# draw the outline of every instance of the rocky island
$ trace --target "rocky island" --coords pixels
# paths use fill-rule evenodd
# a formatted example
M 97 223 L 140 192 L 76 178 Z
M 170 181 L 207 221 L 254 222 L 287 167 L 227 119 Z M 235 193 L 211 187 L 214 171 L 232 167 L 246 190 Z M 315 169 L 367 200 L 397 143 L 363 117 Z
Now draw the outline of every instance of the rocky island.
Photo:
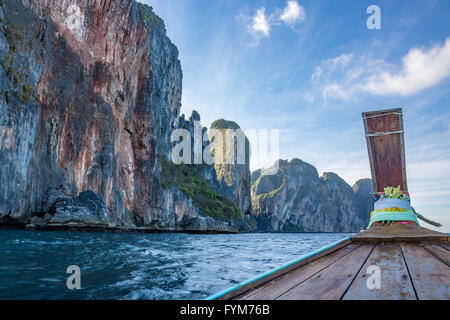
M 69 1 L 25 0 L 19 1 L 3 0 L 0 7 L 0 224 L 38 229 L 61 229 L 127 231 L 242 232 L 259 231 L 282 232 L 343 232 L 358 231 L 366 226 L 370 209 L 370 182 L 362 180 L 352 188 L 335 174 L 327 173 L 319 177 L 315 168 L 299 160 L 281 161 L 279 174 L 272 176 L 264 175 L 262 169 L 250 174 L 248 152 L 246 163 L 238 165 L 176 164 L 171 162 L 172 132 L 181 127 L 193 133 L 195 122 L 200 122 L 200 115 L 194 111 L 188 120 L 180 113 L 182 89 L 182 70 L 176 47 L 167 36 L 164 23 L 149 6 L 130 0 L 104 1 L 74 0 Z M 212 124 L 210 129 L 223 130 L 240 128 L 236 122 L 220 119 Z M 202 133 L 208 133 L 208 129 L 201 127 Z
M 359 180 L 352 188 L 342 179 L 334 173 L 325 173 L 320 177 L 315 167 L 298 159 L 294 159 L 290 161 L 279 160 L 277 165 L 279 169 L 276 175 L 264 175 L 264 170 L 258 170 L 252 173 L 252 189 L 253 211 L 257 218 L 258 228 L 265 231 L 274 232 L 353 232 L 367 226 L 371 209 L 371 201 L 372 185 L 370 179 Z M 269 167 L 266 171 L 273 171 Z

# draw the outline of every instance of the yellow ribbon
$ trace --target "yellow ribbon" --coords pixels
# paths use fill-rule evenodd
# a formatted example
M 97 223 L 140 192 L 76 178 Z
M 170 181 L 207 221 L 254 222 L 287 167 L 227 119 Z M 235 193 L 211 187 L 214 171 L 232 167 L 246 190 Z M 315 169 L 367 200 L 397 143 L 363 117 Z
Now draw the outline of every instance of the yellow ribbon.
M 389 208 L 377 210 L 375 210 L 371 212 L 371 216 L 372 216 L 374 212 L 381 212 L 385 211 L 394 212 L 407 212 L 408 210 L 402 208 L 394 207 L 393 208 Z

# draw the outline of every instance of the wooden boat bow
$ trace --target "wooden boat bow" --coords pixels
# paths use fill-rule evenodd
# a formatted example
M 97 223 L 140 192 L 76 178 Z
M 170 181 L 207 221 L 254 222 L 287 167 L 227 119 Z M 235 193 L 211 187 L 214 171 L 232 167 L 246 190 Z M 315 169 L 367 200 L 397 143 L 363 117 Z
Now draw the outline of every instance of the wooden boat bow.
M 432 299 L 450 300 L 450 247 L 448 235 L 419 226 L 415 221 L 398 221 L 391 223 L 374 222 L 368 230 L 359 233 L 277 268 L 209 297 L 209 299 L 258 300 L 273 300 L 284 299 L 288 300 L 329 299 L 357 300 Z M 375 197 L 383 195 L 384 188 L 400 186 L 404 194 L 409 196 L 406 175 L 403 128 L 402 109 L 391 109 L 364 113 L 363 118 Z M 379 276 L 378 286 L 371 286 L 372 277 L 377 276 L 377 271 Z

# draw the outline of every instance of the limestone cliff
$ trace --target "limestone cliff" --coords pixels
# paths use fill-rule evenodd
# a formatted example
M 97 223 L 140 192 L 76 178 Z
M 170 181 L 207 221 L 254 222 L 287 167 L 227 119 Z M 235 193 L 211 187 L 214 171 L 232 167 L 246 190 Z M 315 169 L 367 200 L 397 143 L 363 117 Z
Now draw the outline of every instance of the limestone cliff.
M 249 142 L 244 134 L 245 154 L 244 162 L 239 164 L 235 156 L 232 164 L 225 164 L 226 157 L 224 153 L 222 160 L 216 163 L 216 149 L 212 148 L 214 139 L 209 133 L 216 129 L 223 138 L 216 148 L 230 154 L 238 154 L 238 148 L 237 138 L 233 134 L 235 129 L 241 129 L 234 121 L 217 120 L 212 124 L 209 130 L 201 125 L 199 112 L 194 111 L 187 121 L 184 115 L 180 116 L 177 125 L 177 129 L 187 130 L 189 139 L 189 150 L 182 150 L 190 153 L 186 160 L 188 164 L 175 165 L 169 161 L 163 161 L 163 187 L 175 188 L 182 191 L 184 195 L 191 199 L 195 207 L 207 215 L 228 223 L 238 231 L 255 231 L 256 222 L 252 214 L 250 188 L 251 177 L 249 160 L 250 156 Z M 226 129 L 232 129 L 233 133 L 228 136 L 234 140 L 228 149 L 226 143 Z M 205 158 L 207 151 L 212 161 L 209 165 Z M 221 123 L 225 127 L 219 128 L 216 123 Z M 175 140 L 174 145 L 179 142 Z
M 162 174 L 164 161 L 169 160 L 171 132 L 178 126 L 182 86 L 182 73 L 177 49 L 166 35 L 163 21 L 155 15 L 151 8 L 131 0 L 68 0 L 61 1 L 39 0 L 2 0 L 0 9 L 0 223 L 26 224 L 31 222 L 31 226 L 85 226 L 91 223 L 77 218 L 71 219 L 63 209 L 82 204 L 81 212 L 95 199 L 94 203 L 105 204 L 107 211 L 100 210 L 98 226 L 112 228 L 142 228 L 152 230 L 235 231 L 240 229 L 229 222 L 206 215 L 178 186 L 164 184 Z M 90 190 L 101 197 L 87 197 L 83 203 L 78 197 L 81 192 Z
M 373 203 L 371 199 L 373 191 L 372 180 L 370 179 L 360 179 L 354 184 L 352 188 L 355 193 L 357 206 L 357 212 L 364 221 L 369 222 L 369 218 L 368 214 L 373 210 Z
M 366 188 L 370 184 L 370 180 L 363 180 L 357 183 L 354 190 L 342 179 L 334 173 L 325 173 L 320 178 L 317 171 L 313 166 L 298 159 L 294 159 L 289 162 L 284 160 L 279 160 L 279 169 L 276 175 L 264 175 L 264 171 L 258 170 L 252 174 L 252 198 L 254 214 L 257 215 L 258 226 L 261 230 L 273 232 L 356 232 L 367 227 L 370 211 L 370 190 Z
M 214 164 L 216 179 L 213 179 L 221 193 L 227 194 L 236 200 L 244 215 L 249 215 L 252 213 L 250 188 L 251 183 L 250 160 L 250 143 L 243 133 L 242 137 L 243 141 L 239 141 L 240 138 L 237 130 L 241 129 L 236 122 L 222 119 L 214 121 L 209 128 L 217 130 L 222 134 L 223 148 L 223 156 L 224 162 Z M 226 143 L 227 139 L 232 139 L 231 144 L 232 148 L 226 149 Z M 226 164 L 227 157 L 233 160 L 233 164 Z M 242 151 L 242 163 L 239 162 L 239 152 Z M 230 153 L 235 153 L 233 154 L 230 158 Z

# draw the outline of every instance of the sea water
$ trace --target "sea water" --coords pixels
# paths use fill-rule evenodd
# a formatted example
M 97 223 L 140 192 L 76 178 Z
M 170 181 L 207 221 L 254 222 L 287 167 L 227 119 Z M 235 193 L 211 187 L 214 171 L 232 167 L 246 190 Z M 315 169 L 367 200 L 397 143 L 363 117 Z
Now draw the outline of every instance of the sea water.
M 198 235 L 177 233 L 154 234 L 132 233 L 91 233 L 60 231 L 44 231 L 0 230 L 0 299 L 201 299 L 297 258 L 350 235 L 341 233 L 311 234 L 290 233 Z M 78 266 L 80 271 L 79 276 L 80 289 L 69 289 L 66 282 L 73 275 L 67 272 L 68 266 Z

